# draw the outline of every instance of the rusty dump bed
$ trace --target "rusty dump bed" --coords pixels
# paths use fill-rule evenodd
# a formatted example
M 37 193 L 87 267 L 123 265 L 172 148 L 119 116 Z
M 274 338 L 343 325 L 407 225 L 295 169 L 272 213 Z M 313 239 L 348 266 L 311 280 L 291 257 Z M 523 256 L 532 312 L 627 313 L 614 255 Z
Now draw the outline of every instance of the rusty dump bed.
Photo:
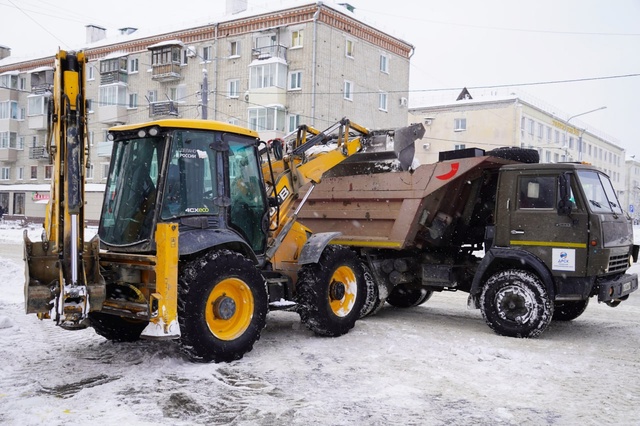
M 474 191 L 480 191 L 488 171 L 497 171 L 500 167 L 513 161 L 487 156 L 481 156 L 421 165 L 413 171 L 396 171 L 325 178 L 315 189 L 300 213 L 299 220 L 314 232 L 340 231 L 343 235 L 334 242 L 356 246 L 401 249 L 428 244 L 438 245 L 438 233 L 434 226 L 438 221 L 446 225 L 456 221 L 471 221 L 473 206 L 467 206 L 467 202 Z

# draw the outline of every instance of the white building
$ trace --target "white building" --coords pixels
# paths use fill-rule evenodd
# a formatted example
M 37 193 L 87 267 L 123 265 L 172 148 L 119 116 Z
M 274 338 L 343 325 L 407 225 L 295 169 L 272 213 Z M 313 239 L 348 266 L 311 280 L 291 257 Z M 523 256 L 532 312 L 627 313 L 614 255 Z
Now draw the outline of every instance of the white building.
M 414 49 L 412 45 L 363 22 L 349 5 L 323 1 L 293 2 L 291 6 L 256 15 L 244 10 L 247 1 L 229 1 L 229 14 L 216 22 L 151 34 L 131 28 L 122 28 L 117 36 L 107 38 L 105 29 L 87 25 L 87 42 L 76 47 L 88 57 L 86 94 L 90 105 L 88 136 L 91 147 L 91 165 L 87 173 L 87 184 L 105 184 L 112 145 L 106 141 L 106 130 L 113 125 L 134 123 L 169 117 L 206 118 L 229 122 L 257 130 L 264 141 L 283 136 L 305 123 L 322 130 L 344 117 L 370 128 L 400 127 L 406 124 L 409 80 L 409 61 Z M 0 88 L 0 200 L 10 215 L 36 219 L 44 216 L 43 193 L 23 184 L 38 185 L 50 183 L 52 171 L 45 148 L 47 117 L 47 92 L 52 80 L 55 51 L 50 56 L 26 61 L 13 61 L 7 47 L 0 47 Z M 102 189 L 88 195 L 89 202 L 101 204 Z

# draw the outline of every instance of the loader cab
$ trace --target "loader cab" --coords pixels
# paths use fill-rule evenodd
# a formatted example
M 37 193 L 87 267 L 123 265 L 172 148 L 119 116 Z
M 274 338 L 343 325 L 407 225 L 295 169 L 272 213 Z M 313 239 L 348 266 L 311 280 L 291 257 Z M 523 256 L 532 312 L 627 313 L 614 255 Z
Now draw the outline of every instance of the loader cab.
M 265 224 L 267 204 L 259 161 L 256 136 L 249 130 L 212 121 L 196 120 L 164 120 L 145 124 L 117 127 L 110 131 L 114 143 L 111 166 L 106 188 L 99 233 L 103 246 L 118 251 L 153 251 L 155 222 L 179 223 L 181 253 L 187 238 L 199 251 L 221 239 L 227 242 L 234 240 L 248 246 L 255 254 L 264 252 L 267 238 Z

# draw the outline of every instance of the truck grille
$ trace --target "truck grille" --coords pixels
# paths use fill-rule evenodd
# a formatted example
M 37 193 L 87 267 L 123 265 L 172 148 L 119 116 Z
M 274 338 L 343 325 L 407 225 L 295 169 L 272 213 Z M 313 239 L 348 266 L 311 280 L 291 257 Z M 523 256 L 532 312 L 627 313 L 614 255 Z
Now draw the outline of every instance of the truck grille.
M 621 255 L 611 255 L 609 259 L 609 266 L 608 271 L 609 273 L 618 272 L 625 272 L 629 265 L 628 254 L 623 254 Z

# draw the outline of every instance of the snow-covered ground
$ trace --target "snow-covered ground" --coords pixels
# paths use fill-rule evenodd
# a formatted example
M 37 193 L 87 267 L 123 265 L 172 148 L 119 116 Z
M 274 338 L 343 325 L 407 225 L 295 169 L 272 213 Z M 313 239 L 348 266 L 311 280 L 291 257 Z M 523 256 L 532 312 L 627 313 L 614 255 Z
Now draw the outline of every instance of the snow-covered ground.
M 78 424 L 123 425 L 590 425 L 637 425 L 640 421 L 640 294 L 635 294 L 615 309 L 593 302 L 581 317 L 569 323 L 553 323 L 539 339 L 517 339 L 497 336 L 485 324 L 479 311 L 467 310 L 465 293 L 436 293 L 423 307 L 399 310 L 388 305 L 375 316 L 359 321 L 350 333 L 339 338 L 318 338 L 300 324 L 297 314 L 284 312 L 270 313 L 261 339 L 243 359 L 229 364 L 194 364 L 182 357 L 174 343 L 145 341 L 115 345 L 96 335 L 92 329 L 72 332 L 57 328 L 51 320 L 40 321 L 33 315 L 25 315 L 23 305 L 22 230 L 3 224 L 0 233 L 0 425 Z M 39 239 L 40 229 L 29 229 L 32 239 Z M 640 272 L 640 266 L 634 265 L 632 272 Z

